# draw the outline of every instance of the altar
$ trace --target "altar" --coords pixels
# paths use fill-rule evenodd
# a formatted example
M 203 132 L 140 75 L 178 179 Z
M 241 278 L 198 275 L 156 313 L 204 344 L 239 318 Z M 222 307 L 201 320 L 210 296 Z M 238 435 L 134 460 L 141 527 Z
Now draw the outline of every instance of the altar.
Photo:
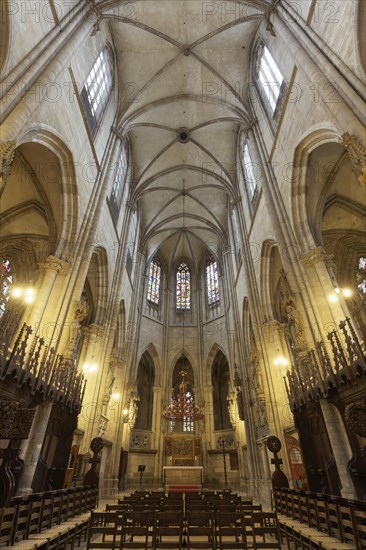
M 163 466 L 163 486 L 166 491 L 180 491 L 184 492 L 191 491 L 201 491 L 203 487 L 203 466 Z

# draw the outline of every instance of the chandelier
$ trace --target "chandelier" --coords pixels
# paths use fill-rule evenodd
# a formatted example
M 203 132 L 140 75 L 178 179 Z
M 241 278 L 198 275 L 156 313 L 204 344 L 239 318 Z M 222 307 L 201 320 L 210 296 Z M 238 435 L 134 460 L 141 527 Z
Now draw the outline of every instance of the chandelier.
M 177 396 L 173 395 L 172 397 L 170 406 L 166 408 L 162 415 L 165 420 L 171 421 L 182 420 L 184 419 L 190 421 L 199 421 L 204 419 L 204 414 L 199 408 L 195 406 L 194 399 L 191 392 L 187 391 L 187 387 L 186 378 L 187 372 L 183 370 L 179 373 L 182 379 L 179 385 L 179 392 Z

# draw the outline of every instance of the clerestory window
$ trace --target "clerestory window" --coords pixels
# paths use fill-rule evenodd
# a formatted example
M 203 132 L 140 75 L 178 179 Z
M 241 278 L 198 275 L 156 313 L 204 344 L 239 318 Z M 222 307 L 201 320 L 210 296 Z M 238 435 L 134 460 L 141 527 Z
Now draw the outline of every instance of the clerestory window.
M 218 303 L 220 299 L 219 291 L 218 274 L 218 268 L 217 263 L 214 257 L 208 259 L 206 267 L 206 273 L 207 293 L 208 305 L 213 305 Z
M 284 82 L 284 78 L 279 69 L 275 61 L 267 47 L 263 44 L 261 44 L 258 52 L 257 69 L 257 73 L 256 75 L 262 91 L 267 99 L 270 109 L 274 114 L 279 101 L 281 92 Z
M 243 152 L 243 161 L 244 175 L 247 186 L 248 193 L 250 199 L 253 199 L 256 193 L 257 187 L 257 183 L 254 170 L 254 166 L 250 155 L 249 148 L 247 144 L 245 144 Z
M 191 279 L 190 272 L 188 267 L 185 263 L 181 263 L 177 270 L 176 277 L 176 309 L 181 310 L 186 310 L 191 308 Z
M 81 91 L 81 96 L 89 129 L 93 135 L 95 132 L 99 121 L 105 109 L 113 86 L 112 69 L 112 54 L 110 47 L 106 46 L 100 53 L 91 70 Z
M 159 305 L 160 293 L 161 269 L 160 260 L 156 257 L 150 262 L 148 285 L 147 299 L 151 304 Z

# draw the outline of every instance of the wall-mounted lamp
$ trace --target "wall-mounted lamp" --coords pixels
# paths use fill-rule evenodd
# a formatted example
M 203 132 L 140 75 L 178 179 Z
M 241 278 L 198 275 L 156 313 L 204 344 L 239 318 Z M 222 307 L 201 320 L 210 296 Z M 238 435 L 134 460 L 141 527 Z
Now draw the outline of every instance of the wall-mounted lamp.
M 275 366 L 285 367 L 288 366 L 288 360 L 282 355 L 280 355 L 276 357 L 273 362 Z
M 329 301 L 334 303 L 338 301 L 339 297 L 342 296 L 345 298 L 349 298 L 351 297 L 353 293 L 351 289 L 347 288 L 339 287 L 336 280 L 334 276 L 332 276 L 332 281 L 334 288 L 333 292 L 331 293 L 329 297 Z
M 30 304 L 34 302 L 35 298 L 35 292 L 33 288 L 31 287 L 25 288 L 17 287 L 16 287 L 11 290 L 11 294 L 13 298 L 19 299 L 23 299 L 23 300 L 26 304 Z
M 116 390 L 112 393 L 111 398 L 115 401 L 119 401 L 121 396 L 121 394 Z
M 348 298 L 352 296 L 352 290 L 348 288 L 341 288 L 337 286 L 336 285 L 332 293 L 329 297 L 329 300 L 334 303 L 338 301 L 340 295 L 343 295 L 343 297 Z
M 84 362 L 83 368 L 84 372 L 89 374 L 97 371 L 98 369 L 98 365 L 95 363 L 90 363 L 86 362 L 85 364 Z

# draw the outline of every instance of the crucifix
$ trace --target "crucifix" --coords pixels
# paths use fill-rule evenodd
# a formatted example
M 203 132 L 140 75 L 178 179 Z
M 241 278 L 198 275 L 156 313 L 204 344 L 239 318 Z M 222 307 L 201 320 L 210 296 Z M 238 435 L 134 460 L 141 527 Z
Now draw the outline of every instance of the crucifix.
M 282 446 L 280 440 L 275 436 L 269 436 L 266 443 L 268 449 L 275 455 L 271 460 L 271 464 L 274 464 L 275 470 L 272 475 L 272 487 L 274 490 L 280 488 L 286 487 L 287 488 L 289 487 L 289 483 L 286 475 L 281 469 L 280 465 L 283 464 L 282 459 L 278 457 L 278 453 Z

